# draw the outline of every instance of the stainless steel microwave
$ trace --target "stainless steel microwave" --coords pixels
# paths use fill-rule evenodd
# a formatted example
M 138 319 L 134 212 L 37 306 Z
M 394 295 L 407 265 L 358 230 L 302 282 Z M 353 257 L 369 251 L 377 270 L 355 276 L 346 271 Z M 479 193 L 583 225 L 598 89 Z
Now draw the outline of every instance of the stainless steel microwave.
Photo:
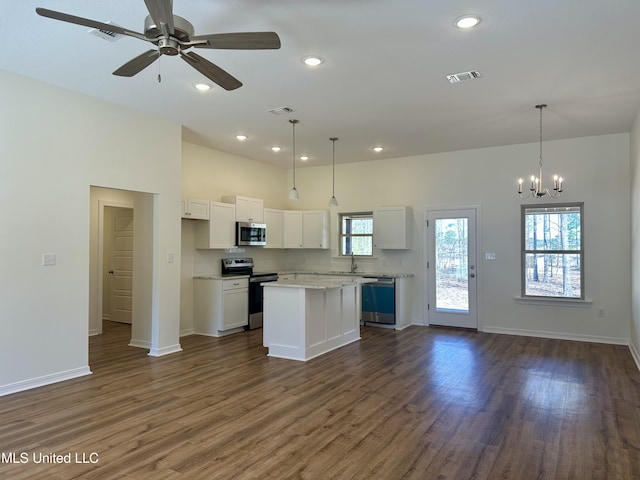
M 236 244 L 239 246 L 265 246 L 267 239 L 266 224 L 245 222 L 236 222 Z

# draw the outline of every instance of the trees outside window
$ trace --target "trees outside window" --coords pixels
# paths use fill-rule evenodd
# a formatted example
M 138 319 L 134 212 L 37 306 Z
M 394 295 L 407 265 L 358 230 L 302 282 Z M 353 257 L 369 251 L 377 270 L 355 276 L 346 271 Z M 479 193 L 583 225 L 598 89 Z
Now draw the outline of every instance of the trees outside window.
M 372 256 L 373 252 L 373 212 L 361 212 L 359 213 L 342 213 L 339 215 L 340 223 L 340 230 L 339 234 L 340 240 L 340 255 Z
M 583 269 L 584 259 L 583 236 L 583 203 L 570 203 L 572 204 L 536 205 L 522 205 L 522 295 L 529 297 L 546 297 L 584 299 L 584 278 Z

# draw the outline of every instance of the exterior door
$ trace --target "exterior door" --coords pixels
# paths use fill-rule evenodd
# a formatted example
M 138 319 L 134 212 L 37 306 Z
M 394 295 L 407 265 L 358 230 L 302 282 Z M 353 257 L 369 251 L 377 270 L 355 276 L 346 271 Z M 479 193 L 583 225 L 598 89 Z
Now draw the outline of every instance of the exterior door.
M 113 235 L 111 265 L 109 272 L 111 278 L 110 285 L 110 321 L 132 324 L 132 287 L 133 265 L 133 209 L 117 208 L 113 216 Z
M 428 302 L 428 324 L 477 329 L 478 324 L 477 315 L 476 209 L 451 210 L 435 210 L 427 212 L 427 252 Z

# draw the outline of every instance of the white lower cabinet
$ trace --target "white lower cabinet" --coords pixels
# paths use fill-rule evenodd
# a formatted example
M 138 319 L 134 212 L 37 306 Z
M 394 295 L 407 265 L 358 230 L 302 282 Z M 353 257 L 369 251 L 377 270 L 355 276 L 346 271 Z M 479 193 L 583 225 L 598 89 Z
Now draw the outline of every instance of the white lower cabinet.
M 196 334 L 208 335 L 218 337 L 244 331 L 244 327 L 248 325 L 248 278 L 213 279 L 198 278 L 194 280 L 194 330 Z

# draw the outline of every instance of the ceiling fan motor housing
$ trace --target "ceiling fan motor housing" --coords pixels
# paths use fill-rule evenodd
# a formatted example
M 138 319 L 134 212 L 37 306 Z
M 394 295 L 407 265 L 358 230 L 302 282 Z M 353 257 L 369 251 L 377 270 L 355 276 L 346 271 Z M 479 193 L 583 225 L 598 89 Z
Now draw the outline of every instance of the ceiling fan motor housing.
M 193 25 L 188 20 L 173 14 L 174 30 L 170 35 L 181 41 L 188 42 L 191 36 L 193 36 L 195 31 Z M 154 40 L 164 35 L 162 29 L 156 25 L 150 15 L 145 18 L 144 27 L 144 33 L 147 38 Z

